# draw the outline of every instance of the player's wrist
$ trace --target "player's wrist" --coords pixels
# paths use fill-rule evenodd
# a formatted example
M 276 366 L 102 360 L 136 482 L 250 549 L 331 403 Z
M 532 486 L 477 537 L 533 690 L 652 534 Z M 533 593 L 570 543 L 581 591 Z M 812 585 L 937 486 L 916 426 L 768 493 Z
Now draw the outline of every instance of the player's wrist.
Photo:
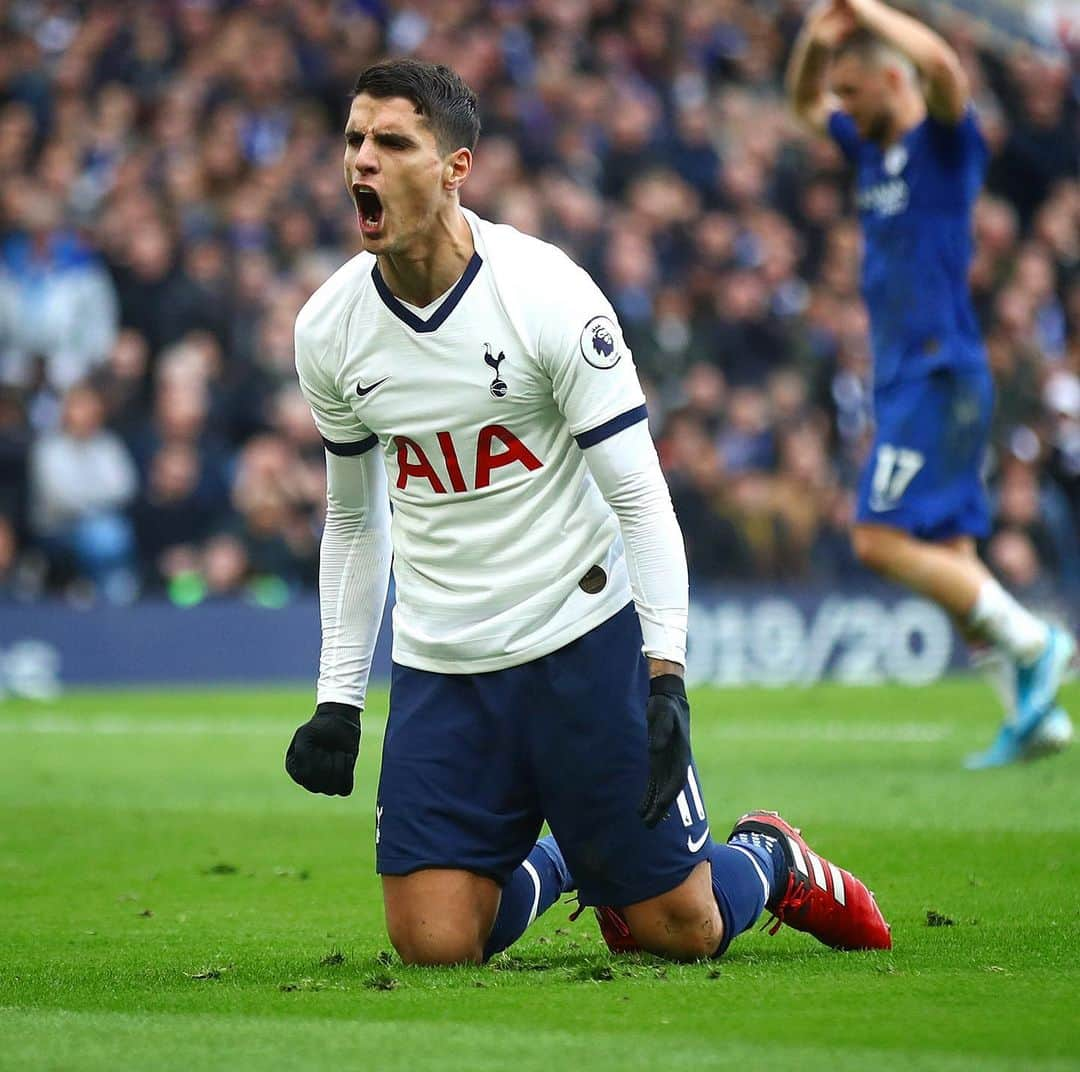
M 664 676 L 672 676 L 681 680 L 685 675 L 685 669 L 683 665 L 674 661 L 648 657 L 649 676 L 651 680 Z
M 672 674 L 664 674 L 650 679 L 650 697 L 661 696 L 674 698 L 685 705 L 687 698 L 683 677 Z
M 887 5 L 881 3 L 877 0 L 846 0 L 846 5 L 861 26 L 867 26 L 867 19 L 872 17 L 883 9 L 887 9 Z
M 354 705 L 331 701 L 325 701 L 317 704 L 314 713 L 316 717 L 337 716 L 345 719 L 355 725 L 359 726 L 361 708 Z

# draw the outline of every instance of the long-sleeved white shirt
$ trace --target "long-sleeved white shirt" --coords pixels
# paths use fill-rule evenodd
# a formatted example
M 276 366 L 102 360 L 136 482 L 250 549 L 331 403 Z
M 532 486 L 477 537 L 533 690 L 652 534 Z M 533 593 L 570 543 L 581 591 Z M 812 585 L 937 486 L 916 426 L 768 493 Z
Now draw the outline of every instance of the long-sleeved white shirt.
M 477 252 L 452 290 L 424 309 L 410 307 L 390 294 L 371 255 L 362 254 L 342 267 L 309 301 L 296 321 L 296 353 L 299 378 L 331 457 L 331 486 L 353 489 L 355 496 L 331 507 L 323 554 L 323 654 L 319 698 L 343 700 L 360 669 L 335 649 L 382 611 L 379 579 L 342 581 L 358 531 L 374 571 L 386 569 L 375 531 L 388 522 L 366 496 L 379 494 L 373 456 L 386 468 L 397 599 L 394 615 L 394 660 L 406 666 L 447 673 L 492 671 L 541 657 L 589 631 L 634 598 L 648 656 L 685 661 L 687 582 L 682 540 L 646 426 L 644 398 L 615 314 L 589 276 L 553 246 L 467 214 Z M 364 468 L 364 476 L 349 479 L 350 468 Z M 327 668 L 353 666 L 339 675 Z

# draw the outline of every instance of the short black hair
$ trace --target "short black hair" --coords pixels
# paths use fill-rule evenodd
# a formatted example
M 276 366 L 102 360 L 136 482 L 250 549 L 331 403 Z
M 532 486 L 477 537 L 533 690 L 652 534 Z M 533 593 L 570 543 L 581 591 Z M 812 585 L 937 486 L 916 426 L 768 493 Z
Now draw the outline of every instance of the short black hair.
M 365 69 L 358 78 L 353 88 L 353 95 L 366 94 L 375 98 L 401 97 L 412 101 L 418 114 L 423 115 L 431 125 L 440 151 L 447 154 L 463 146 L 474 150 L 480 131 L 477 96 L 454 71 L 444 65 L 427 63 L 405 57 L 381 61 Z
M 867 29 L 860 27 L 840 42 L 833 50 L 832 57 L 836 59 L 845 55 L 853 55 L 864 64 L 875 67 L 888 59 L 904 59 L 903 54 Z

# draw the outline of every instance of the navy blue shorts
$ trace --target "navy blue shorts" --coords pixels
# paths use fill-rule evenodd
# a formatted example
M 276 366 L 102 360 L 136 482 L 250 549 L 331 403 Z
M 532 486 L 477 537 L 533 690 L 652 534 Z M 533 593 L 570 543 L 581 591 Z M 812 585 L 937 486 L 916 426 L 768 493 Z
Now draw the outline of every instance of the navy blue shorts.
M 919 380 L 896 383 L 875 392 L 876 437 L 870 457 L 860 480 L 856 520 L 895 527 L 926 540 L 943 540 L 965 535 L 981 538 L 990 532 L 990 508 L 982 476 L 993 408 L 993 385 L 989 369 L 969 371 L 942 370 Z
M 696 771 L 691 766 L 686 787 L 668 816 L 650 831 L 636 813 L 648 778 L 645 710 L 649 681 L 636 612 L 630 604 L 601 625 L 556 652 L 523 665 L 489 673 L 450 675 L 394 666 L 378 796 L 377 871 L 384 875 L 401 875 L 425 868 L 458 868 L 491 877 L 502 886 L 532 848 L 546 819 L 561 848 L 585 904 L 625 906 L 665 893 L 679 885 L 710 849 L 709 828 Z

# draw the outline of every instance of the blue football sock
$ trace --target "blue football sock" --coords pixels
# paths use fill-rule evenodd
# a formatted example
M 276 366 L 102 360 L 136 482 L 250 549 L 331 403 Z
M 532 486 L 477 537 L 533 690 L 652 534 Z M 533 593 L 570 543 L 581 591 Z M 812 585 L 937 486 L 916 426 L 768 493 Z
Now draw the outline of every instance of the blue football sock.
M 777 871 L 772 854 L 767 847 L 744 842 L 738 837 L 728 844 L 714 844 L 710 854 L 713 890 L 724 925 L 724 937 L 714 956 L 719 956 L 725 951 L 733 938 L 751 927 L 761 914 L 777 882 Z
M 761 865 L 770 886 L 770 891 L 766 906 L 771 908 L 786 890 L 789 873 L 788 863 L 782 846 L 776 838 L 756 831 L 741 831 L 729 840 L 728 845 L 740 845 L 755 856 Z
M 485 960 L 507 948 L 520 937 L 531 923 L 554 903 L 561 895 L 574 890 L 574 883 L 554 837 L 548 836 L 539 840 L 523 863 L 513 873 L 503 889 L 499 910 L 484 949 Z

